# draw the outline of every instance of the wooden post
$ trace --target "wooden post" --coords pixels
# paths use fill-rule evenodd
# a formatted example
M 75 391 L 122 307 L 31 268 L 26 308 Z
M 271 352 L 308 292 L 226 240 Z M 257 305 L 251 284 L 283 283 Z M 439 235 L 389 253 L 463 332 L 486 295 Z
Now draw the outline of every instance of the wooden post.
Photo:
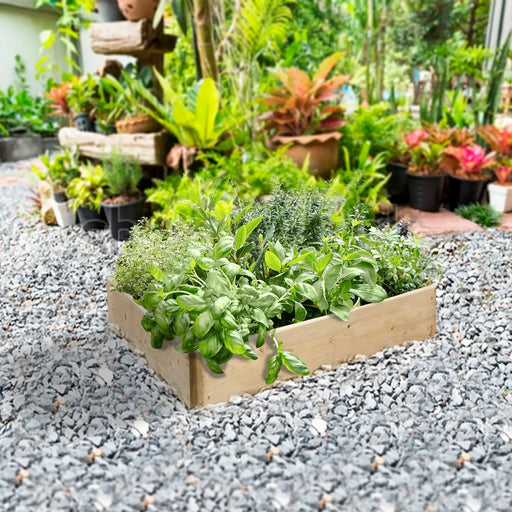
M 204 78 L 211 77 L 217 82 L 218 75 L 216 59 L 215 55 L 213 27 L 209 0 L 193 0 L 194 10 L 194 21 L 198 52 L 199 53 L 202 76 Z

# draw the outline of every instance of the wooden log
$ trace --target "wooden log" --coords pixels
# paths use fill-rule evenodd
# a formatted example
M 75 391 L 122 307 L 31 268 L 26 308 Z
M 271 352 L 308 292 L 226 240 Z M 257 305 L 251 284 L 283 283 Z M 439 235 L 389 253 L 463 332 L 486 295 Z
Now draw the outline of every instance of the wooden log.
M 276 329 L 276 338 L 284 343 L 284 348 L 300 357 L 312 372 L 325 366 L 335 368 L 341 364 L 358 360 L 360 356 L 369 357 L 384 349 L 413 340 L 422 340 L 433 337 L 436 331 L 436 291 L 434 285 L 387 299 L 380 303 L 367 305 L 353 309 L 350 313 L 349 322 L 344 322 L 335 316 L 331 315 Z M 136 304 L 129 295 L 114 290 L 114 281 L 110 278 L 107 284 L 109 325 L 112 330 L 127 340 L 132 349 L 142 352 L 150 367 L 171 386 L 181 400 L 190 407 L 194 407 L 228 401 L 231 397 L 257 393 L 265 387 L 264 379 L 267 372 L 268 360 L 275 352 L 269 343 L 255 350 L 258 360 L 251 361 L 235 355 L 224 367 L 224 375 L 212 374 L 202 358 L 195 354 L 188 355 L 176 352 L 173 347 L 177 342 L 164 342 L 163 349 L 153 349 L 150 344 L 150 335 L 142 327 L 140 323 L 145 310 Z M 279 381 L 298 378 L 284 369 L 280 372 Z
M 153 29 L 151 21 L 144 19 L 136 22 L 129 21 L 125 21 L 105 23 L 96 23 L 91 25 L 89 31 L 92 49 L 96 54 L 111 55 L 129 55 L 138 56 L 142 54 L 163 53 L 171 52 L 174 48 L 176 41 L 176 37 L 171 35 L 164 35 L 161 28 Z
M 163 132 L 144 134 L 115 134 L 107 135 L 91 132 L 83 132 L 73 128 L 62 128 L 59 132 L 59 142 L 62 147 L 72 147 L 77 145 L 81 155 L 91 158 L 101 159 L 106 158 L 111 154 L 113 149 L 122 148 L 122 153 L 126 160 L 136 160 L 142 165 L 164 166 L 167 153 L 170 148 L 170 137 L 167 132 Z

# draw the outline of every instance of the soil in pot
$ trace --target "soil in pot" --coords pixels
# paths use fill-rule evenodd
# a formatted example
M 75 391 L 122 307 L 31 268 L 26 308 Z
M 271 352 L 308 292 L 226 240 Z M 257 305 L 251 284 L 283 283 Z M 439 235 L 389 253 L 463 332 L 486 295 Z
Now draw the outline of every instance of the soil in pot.
M 275 145 L 289 145 L 286 154 L 300 167 L 302 167 L 309 155 L 309 162 L 308 169 L 310 173 L 317 177 L 327 179 L 331 177 L 332 172 L 336 170 L 338 165 L 339 141 L 342 135 L 338 132 L 329 133 L 306 136 L 280 136 L 276 137 L 271 141 Z
M 453 211 L 460 205 L 464 205 L 481 202 L 483 194 L 489 181 L 488 179 L 478 180 L 465 179 L 463 178 L 453 176 L 449 176 L 449 208 Z
M 118 0 L 118 5 L 125 18 L 132 21 L 137 21 L 141 19 L 147 19 L 152 20 L 158 7 L 159 0 Z
M 101 230 L 107 227 L 105 216 L 102 211 L 99 212 L 86 206 L 82 206 L 84 207 L 79 207 L 77 211 L 79 222 L 82 227 L 85 231 L 96 230 Z
M 102 22 L 108 22 L 121 21 L 125 20 L 123 15 L 119 8 L 117 0 L 97 0 L 97 6 L 100 18 Z
M 407 174 L 408 166 L 400 163 L 390 161 L 387 165 L 387 170 L 390 175 L 390 177 L 386 185 L 386 187 L 390 200 L 394 203 L 398 204 L 403 203 L 407 203 L 408 199 Z
M 74 116 L 73 119 L 76 128 L 80 131 L 89 132 L 93 132 L 94 128 L 88 113 L 81 113 Z
M 144 200 L 140 195 L 134 196 L 123 195 L 106 199 L 102 204 L 113 238 L 120 241 L 126 240 L 129 236 L 132 228 L 143 215 L 144 211 Z
M 407 179 L 409 195 L 409 203 L 411 207 L 422 211 L 431 212 L 435 212 L 439 211 L 445 178 L 445 174 L 437 175 L 423 175 L 407 173 Z

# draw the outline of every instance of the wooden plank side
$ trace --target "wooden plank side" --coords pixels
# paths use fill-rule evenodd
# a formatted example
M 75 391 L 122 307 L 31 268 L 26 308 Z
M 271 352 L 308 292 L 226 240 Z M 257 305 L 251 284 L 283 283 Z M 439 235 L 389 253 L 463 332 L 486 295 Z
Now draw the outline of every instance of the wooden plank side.
M 169 134 L 165 132 L 152 133 L 148 134 L 119 134 L 105 135 L 92 132 L 84 132 L 71 128 L 62 128 L 59 132 L 59 142 L 62 147 L 72 147 L 77 144 L 80 153 L 86 157 L 100 159 L 111 154 L 112 150 L 116 148 L 122 147 L 123 151 L 123 156 L 127 159 L 134 159 L 143 165 L 164 165 L 167 152 L 169 148 Z
M 154 29 L 150 20 L 144 19 L 137 21 L 125 21 L 105 23 L 95 23 L 90 26 L 89 31 L 91 43 L 91 47 L 94 53 L 105 55 L 130 55 L 137 56 L 146 53 L 159 53 L 161 54 L 171 52 L 174 48 L 177 40 L 176 36 L 163 34 L 162 27 Z
M 180 400 L 190 407 L 192 406 L 190 391 L 190 355 L 176 352 L 174 348 L 175 343 L 166 341 L 161 349 L 152 348 L 150 342 L 150 334 L 143 329 L 141 322 L 145 310 L 134 302 L 130 295 L 116 291 L 113 287 L 113 280 L 108 278 L 107 285 L 108 319 L 110 328 L 118 335 L 126 340 L 132 350 L 143 352 L 149 367 L 153 369 L 157 375 L 168 383 Z

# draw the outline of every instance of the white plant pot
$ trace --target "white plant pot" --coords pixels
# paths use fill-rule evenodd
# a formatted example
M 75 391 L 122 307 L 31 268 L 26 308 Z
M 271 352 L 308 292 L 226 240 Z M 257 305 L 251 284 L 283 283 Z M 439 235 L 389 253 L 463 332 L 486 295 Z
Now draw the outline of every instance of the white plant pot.
M 512 185 L 501 185 L 494 183 L 490 183 L 488 186 L 489 202 L 490 206 L 495 210 L 503 213 L 512 211 Z
M 57 222 L 60 227 L 67 227 L 72 226 L 76 224 L 76 214 L 70 209 L 69 202 L 56 202 L 52 199 L 52 208 L 55 214 Z

